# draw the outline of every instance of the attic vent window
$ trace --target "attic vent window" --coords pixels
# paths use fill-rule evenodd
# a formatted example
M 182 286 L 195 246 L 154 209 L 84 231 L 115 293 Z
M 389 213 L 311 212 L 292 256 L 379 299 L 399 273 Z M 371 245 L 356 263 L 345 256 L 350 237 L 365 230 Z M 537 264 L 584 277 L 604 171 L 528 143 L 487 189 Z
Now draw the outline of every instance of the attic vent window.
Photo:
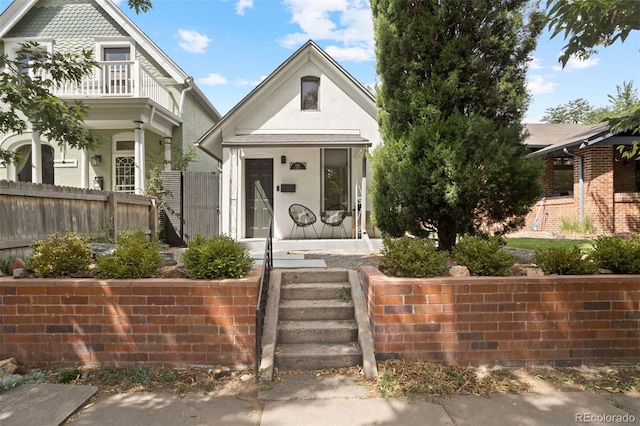
M 320 78 L 308 76 L 301 79 L 301 110 L 319 110 L 319 105 L 318 101 L 319 95 Z

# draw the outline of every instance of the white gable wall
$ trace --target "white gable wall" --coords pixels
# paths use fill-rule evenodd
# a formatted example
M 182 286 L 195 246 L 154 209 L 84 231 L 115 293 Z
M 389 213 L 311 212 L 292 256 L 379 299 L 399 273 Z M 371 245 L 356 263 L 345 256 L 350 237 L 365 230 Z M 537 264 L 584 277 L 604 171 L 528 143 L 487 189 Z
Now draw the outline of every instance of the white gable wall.
M 237 135 L 255 134 L 355 134 L 367 139 L 375 147 L 380 141 L 375 106 L 361 90 L 331 67 L 324 67 L 320 61 L 315 61 L 307 55 L 306 61 L 298 67 L 288 68 L 286 76 L 278 78 L 279 83 L 270 85 L 228 125 L 223 128 L 223 141 Z M 315 227 L 319 234 L 322 229 L 320 215 L 322 207 L 321 178 L 321 147 L 264 147 L 233 149 L 224 147 L 223 176 L 230 177 L 223 180 L 223 193 L 230 196 L 223 200 L 223 212 L 222 231 L 236 238 L 246 237 L 245 216 L 244 160 L 248 158 L 271 158 L 273 162 L 274 186 L 274 238 L 289 238 L 293 223 L 288 214 L 288 207 L 293 203 L 303 204 L 311 209 L 318 217 Z M 320 77 L 319 110 L 301 110 L 301 78 L 307 76 Z M 355 185 L 360 186 L 362 179 L 362 163 L 366 149 L 353 147 L 351 151 L 351 179 L 350 198 L 353 204 L 356 196 Z M 277 189 L 283 183 L 296 185 L 296 193 L 283 193 Z M 306 162 L 306 170 L 290 170 L 289 163 Z M 344 222 L 347 233 L 351 237 L 351 217 Z M 316 236 L 309 227 L 306 231 L 307 238 Z M 331 229 L 327 227 L 323 236 L 330 237 Z M 334 237 L 339 237 L 341 229 L 334 229 Z M 280 158 L 286 155 L 286 164 L 281 164 Z M 294 236 L 303 237 L 300 229 Z
M 374 110 L 372 114 L 364 109 L 353 97 L 354 93 L 348 93 L 334 81 L 336 74 L 327 72 L 313 62 L 308 62 L 286 79 L 282 85 L 273 88 L 255 104 L 243 115 L 244 119 L 232 127 L 228 126 L 223 134 L 224 139 L 238 134 L 259 133 L 353 133 L 358 134 L 367 139 L 375 146 L 379 143 L 378 126 Z M 305 76 L 311 76 L 320 77 L 319 111 L 300 110 L 300 79 Z

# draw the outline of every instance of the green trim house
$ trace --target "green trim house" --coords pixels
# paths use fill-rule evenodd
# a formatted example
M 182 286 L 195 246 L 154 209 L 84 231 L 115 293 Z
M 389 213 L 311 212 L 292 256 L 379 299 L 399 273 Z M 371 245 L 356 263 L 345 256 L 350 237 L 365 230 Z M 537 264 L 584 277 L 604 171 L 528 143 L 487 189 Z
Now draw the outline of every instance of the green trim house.
M 53 93 L 64 101 L 82 100 L 90 109 L 84 125 L 101 143 L 93 150 L 77 150 L 40 137 L 39 132 L 0 135 L 0 148 L 22 153 L 23 162 L 0 166 L 0 179 L 144 194 L 147 180 L 152 169 L 172 170 L 172 164 L 220 119 L 220 115 L 190 77 L 109 0 L 15 0 L 0 16 L 0 49 L 11 59 L 24 41 L 34 41 L 49 52 L 78 52 L 82 49 L 93 50 L 98 67 L 78 84 L 71 84 L 56 88 Z M 198 161 L 191 163 L 189 171 L 218 170 L 220 159 L 197 150 Z

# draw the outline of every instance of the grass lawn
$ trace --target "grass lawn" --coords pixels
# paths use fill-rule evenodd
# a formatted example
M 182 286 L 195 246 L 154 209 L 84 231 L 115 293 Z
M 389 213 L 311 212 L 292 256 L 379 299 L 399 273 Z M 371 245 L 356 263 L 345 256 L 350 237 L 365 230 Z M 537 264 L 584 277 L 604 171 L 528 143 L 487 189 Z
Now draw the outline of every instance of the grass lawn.
M 583 249 L 592 248 L 592 240 L 576 239 L 570 239 L 524 238 L 506 238 L 506 247 L 534 250 L 539 247 L 566 247 L 570 248 L 576 245 L 580 246 Z

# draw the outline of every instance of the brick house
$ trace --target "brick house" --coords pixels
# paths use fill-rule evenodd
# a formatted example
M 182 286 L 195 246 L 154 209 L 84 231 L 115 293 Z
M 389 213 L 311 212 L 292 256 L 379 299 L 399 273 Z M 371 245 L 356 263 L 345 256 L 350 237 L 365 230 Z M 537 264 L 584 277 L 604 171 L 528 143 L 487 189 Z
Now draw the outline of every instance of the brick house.
M 546 166 L 543 181 L 545 190 L 544 197 L 533 207 L 526 220 L 527 230 L 552 232 L 560 231 L 563 222 L 574 224 L 590 222 L 597 234 L 616 235 L 628 235 L 640 232 L 640 166 L 636 161 L 623 159 L 617 148 L 622 145 L 629 146 L 640 137 L 631 131 L 617 132 L 611 130 L 606 122 L 595 125 L 571 124 L 526 124 L 529 136 L 525 142 L 532 152 L 529 156 L 544 156 Z

